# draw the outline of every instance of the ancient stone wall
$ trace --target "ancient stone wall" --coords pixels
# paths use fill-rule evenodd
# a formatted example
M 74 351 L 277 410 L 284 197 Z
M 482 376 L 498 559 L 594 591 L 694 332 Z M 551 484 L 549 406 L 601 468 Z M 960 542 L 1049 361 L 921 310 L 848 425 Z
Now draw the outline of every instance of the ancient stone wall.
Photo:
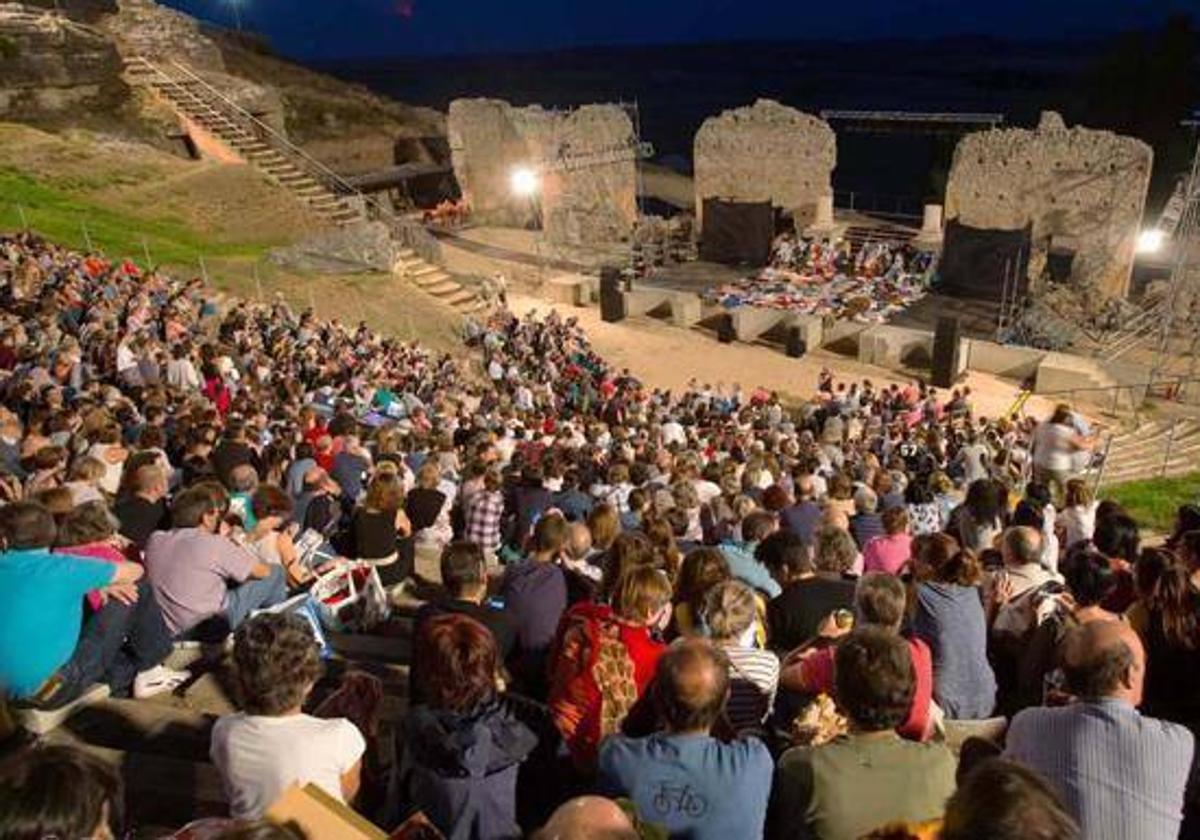
M 697 218 L 702 220 L 702 205 L 705 198 L 744 201 L 769 201 L 775 206 L 791 212 L 799 229 L 815 221 L 818 198 L 832 194 L 832 173 L 836 165 L 836 137 L 829 125 L 822 120 L 771 100 L 760 99 L 754 105 L 727 111 L 704 121 L 694 140 L 694 168 Z
M 627 113 L 616 105 L 591 105 L 569 112 L 548 111 L 536 106 L 518 108 L 498 99 L 462 99 L 451 102 L 447 124 L 451 158 L 456 178 L 475 219 L 492 224 L 524 225 L 539 208 L 547 240 L 564 244 L 597 244 L 615 241 L 629 235 L 636 220 L 636 163 L 633 156 L 634 127 Z M 513 171 L 521 167 L 533 168 L 540 176 L 540 193 L 532 199 L 513 195 L 511 180 Z
M 1013 230 L 1033 222 L 1031 276 L 1040 272 L 1050 247 L 1076 250 L 1072 281 L 1104 297 L 1124 296 L 1127 292 L 1152 168 L 1153 149 L 1138 139 L 1076 126 L 1068 130 L 1058 113 L 1046 112 L 1036 130 L 1000 129 L 966 135 L 956 147 L 945 199 L 946 217 L 976 227 Z
M 0 4 L 0 119 L 47 119 L 85 109 L 114 107 L 124 100 L 129 92 L 121 80 L 122 62 L 111 42 L 101 33 L 87 26 L 22 4 Z

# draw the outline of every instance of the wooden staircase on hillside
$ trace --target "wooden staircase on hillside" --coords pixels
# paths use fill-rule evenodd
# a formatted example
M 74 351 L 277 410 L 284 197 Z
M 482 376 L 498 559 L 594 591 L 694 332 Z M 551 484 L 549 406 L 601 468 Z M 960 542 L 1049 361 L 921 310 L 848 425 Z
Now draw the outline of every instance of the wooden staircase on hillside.
M 130 83 L 152 89 L 181 116 L 204 129 L 278 185 L 288 190 L 321 217 L 337 225 L 350 224 L 364 219 L 363 211 L 351 196 L 346 195 L 338 176 L 294 146 L 273 129 L 229 99 L 195 73 L 177 62 L 160 66 L 139 55 L 126 60 L 126 76 Z
M 422 258 L 413 249 L 406 249 L 400 252 L 399 257 L 393 268 L 394 274 L 410 281 L 419 289 L 453 308 L 463 315 L 469 315 L 485 311 L 489 306 L 475 292 L 463 286 L 448 272 Z

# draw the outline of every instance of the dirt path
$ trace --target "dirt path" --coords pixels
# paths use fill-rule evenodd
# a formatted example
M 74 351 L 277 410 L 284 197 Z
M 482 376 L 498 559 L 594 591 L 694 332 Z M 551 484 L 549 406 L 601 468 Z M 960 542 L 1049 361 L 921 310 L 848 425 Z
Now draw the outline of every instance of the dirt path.
M 824 351 L 812 352 L 799 359 L 788 358 L 779 348 L 736 343 L 725 346 L 703 331 L 678 328 L 652 318 L 638 317 L 614 324 L 602 322 L 597 307 L 563 309 L 564 313 L 578 318 L 598 351 L 618 367 L 626 367 L 652 387 L 680 389 L 693 377 L 703 383 L 740 383 L 745 391 L 760 386 L 802 398 L 815 393 L 818 374 L 827 365 L 838 377 L 891 383 L 907 381 L 897 373 Z M 971 387 L 977 414 L 996 417 L 1010 408 L 1018 392 L 1017 385 L 987 374 L 971 372 L 965 382 Z M 520 316 L 532 308 L 544 313 L 554 307 L 549 301 L 522 295 L 510 296 L 510 308 Z M 1026 410 L 1038 417 L 1049 414 L 1051 406 L 1047 399 L 1032 397 Z

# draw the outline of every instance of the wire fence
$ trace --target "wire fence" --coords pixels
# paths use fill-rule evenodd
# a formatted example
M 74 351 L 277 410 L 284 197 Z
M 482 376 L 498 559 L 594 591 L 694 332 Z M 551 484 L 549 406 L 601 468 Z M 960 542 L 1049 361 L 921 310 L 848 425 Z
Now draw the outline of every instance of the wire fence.
M 59 245 L 88 253 L 100 254 L 111 260 L 130 260 L 144 269 L 160 270 L 176 277 L 201 279 L 210 291 L 231 293 L 240 297 L 265 302 L 280 296 L 294 307 L 311 309 L 318 317 L 347 317 L 350 313 L 360 320 L 365 319 L 366 308 L 357 290 L 348 298 L 344 296 L 335 301 L 316 291 L 320 281 L 316 276 L 309 282 L 279 281 L 275 266 L 260 253 L 220 251 L 212 252 L 190 247 L 152 230 L 142 231 L 127 228 L 115 229 L 110 221 L 99 221 L 87 211 L 65 212 L 60 208 L 11 201 L 0 203 L 0 234 L 26 232 L 41 236 Z

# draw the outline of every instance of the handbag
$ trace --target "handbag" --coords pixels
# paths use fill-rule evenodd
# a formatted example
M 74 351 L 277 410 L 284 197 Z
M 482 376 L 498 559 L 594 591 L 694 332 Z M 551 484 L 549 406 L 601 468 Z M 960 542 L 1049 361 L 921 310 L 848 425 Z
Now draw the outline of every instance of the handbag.
M 346 633 L 358 633 L 367 632 L 388 619 L 391 613 L 391 604 L 375 566 L 364 562 L 343 562 L 317 578 L 310 592 L 315 602 L 322 625 L 331 632 Z

